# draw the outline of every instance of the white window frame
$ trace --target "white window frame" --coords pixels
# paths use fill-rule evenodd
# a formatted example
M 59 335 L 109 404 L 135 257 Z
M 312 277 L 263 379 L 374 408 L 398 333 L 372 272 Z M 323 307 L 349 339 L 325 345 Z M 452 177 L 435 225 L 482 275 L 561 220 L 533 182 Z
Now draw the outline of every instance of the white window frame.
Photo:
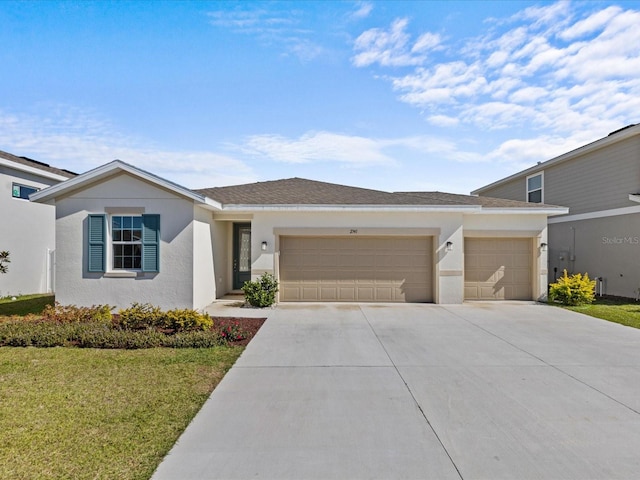
M 529 197 L 530 193 L 536 192 L 536 191 L 540 190 L 541 198 L 540 203 L 544 204 L 544 170 L 531 175 L 527 176 L 525 182 L 525 197 L 527 203 L 539 203 L 537 202 L 530 202 Z M 529 179 L 540 176 L 541 180 L 541 185 L 539 189 L 535 189 L 529 190 Z
M 130 272 L 136 274 L 142 271 L 142 228 L 139 241 L 114 241 L 113 224 L 113 217 L 137 217 L 142 219 L 142 213 L 120 212 L 114 212 L 107 215 L 107 220 L 108 224 L 107 229 L 107 239 L 106 260 L 107 272 L 122 273 Z M 140 245 L 140 267 L 138 268 L 115 267 L 114 245 Z

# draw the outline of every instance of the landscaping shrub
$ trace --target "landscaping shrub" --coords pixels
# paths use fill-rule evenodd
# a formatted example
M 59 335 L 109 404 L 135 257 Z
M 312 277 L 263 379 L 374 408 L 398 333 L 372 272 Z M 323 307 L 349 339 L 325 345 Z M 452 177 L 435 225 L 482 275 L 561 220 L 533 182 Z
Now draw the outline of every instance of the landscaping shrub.
M 200 313 L 194 310 L 186 309 L 174 309 L 166 312 L 163 319 L 164 327 L 172 329 L 176 332 L 180 332 L 202 330 L 207 330 L 213 328 L 213 320 L 209 315 Z
M 591 280 L 586 272 L 583 276 L 580 272 L 569 277 L 565 268 L 563 276 L 558 279 L 557 282 L 550 285 L 549 300 L 555 302 L 559 302 L 565 305 L 575 306 L 593 303 L 595 296 L 595 280 Z
M 275 296 L 278 291 L 278 283 L 274 276 L 265 272 L 258 280 L 245 282 L 242 288 L 246 301 L 252 306 L 261 308 L 270 306 L 275 303 Z
M 95 305 L 91 307 L 79 307 L 75 305 L 69 305 L 65 306 L 61 305 L 57 302 L 53 305 L 46 305 L 42 312 L 42 318 L 47 321 L 61 323 L 82 323 L 91 322 L 110 323 L 112 318 L 111 310 L 115 307 L 107 305 Z
M 114 325 L 122 329 L 134 330 L 145 329 L 152 327 L 157 327 L 164 328 L 164 322 L 163 313 L 160 308 L 147 303 L 143 304 L 137 303 L 133 303 L 131 307 L 119 310 L 117 319 L 114 320 Z

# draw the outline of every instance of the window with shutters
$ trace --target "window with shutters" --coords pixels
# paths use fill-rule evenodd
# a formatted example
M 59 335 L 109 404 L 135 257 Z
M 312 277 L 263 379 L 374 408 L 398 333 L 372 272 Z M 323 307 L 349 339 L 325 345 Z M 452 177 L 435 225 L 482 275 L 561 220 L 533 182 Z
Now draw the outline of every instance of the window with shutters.
M 88 272 L 130 271 L 159 272 L 160 217 L 154 214 L 130 215 L 117 215 L 91 214 L 88 219 Z

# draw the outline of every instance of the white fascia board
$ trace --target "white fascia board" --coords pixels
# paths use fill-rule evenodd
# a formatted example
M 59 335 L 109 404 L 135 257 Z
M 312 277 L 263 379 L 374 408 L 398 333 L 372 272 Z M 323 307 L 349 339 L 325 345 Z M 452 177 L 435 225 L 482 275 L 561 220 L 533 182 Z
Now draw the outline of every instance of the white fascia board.
M 53 199 L 62 194 L 79 189 L 83 186 L 111 176 L 116 173 L 121 172 L 125 172 L 171 191 L 181 196 L 186 197 L 198 203 L 205 204 L 205 197 L 179 185 L 145 171 L 137 168 L 118 160 L 114 161 L 96 168 L 62 183 L 46 188 L 31 195 L 29 200 L 33 201 L 43 203 Z
M 486 207 L 476 214 L 514 214 L 523 215 L 521 214 L 530 215 L 545 215 L 549 216 L 564 215 L 569 213 L 569 208 L 562 207 L 550 208 L 526 208 L 528 207 L 520 208 L 488 208 Z
M 640 134 L 640 125 L 636 125 L 613 135 L 609 135 L 583 146 L 561 155 L 533 166 L 529 168 L 479 188 L 471 192 L 472 195 L 481 195 L 483 191 L 490 189 L 518 178 L 525 177 L 543 170 L 554 165 L 574 158 L 608 146 L 636 135 Z
M 576 221 L 610 217 L 622 215 L 635 214 L 640 213 L 640 206 L 631 206 L 629 207 L 625 207 L 607 210 L 584 213 L 564 216 L 552 219 L 549 219 L 548 223 L 552 224 Z
M 629 194 L 629 200 L 631 201 L 640 203 L 640 194 Z
M 307 211 L 312 212 L 318 211 L 331 212 L 419 212 L 434 213 L 474 213 L 480 210 L 481 206 L 432 206 L 410 205 L 303 205 L 256 205 L 230 204 L 223 206 L 223 211 L 240 212 L 247 212 L 249 213 L 259 211 L 263 212 L 272 211 L 290 211 L 303 212 Z
M 204 197 L 204 204 L 199 206 L 209 210 L 219 211 L 223 210 L 223 205 L 220 203 L 208 197 Z
M 64 176 L 26 165 L 18 163 L 0 157 L 0 165 L 24 172 L 36 175 L 37 176 L 60 181 L 65 181 L 69 179 L 69 177 Z

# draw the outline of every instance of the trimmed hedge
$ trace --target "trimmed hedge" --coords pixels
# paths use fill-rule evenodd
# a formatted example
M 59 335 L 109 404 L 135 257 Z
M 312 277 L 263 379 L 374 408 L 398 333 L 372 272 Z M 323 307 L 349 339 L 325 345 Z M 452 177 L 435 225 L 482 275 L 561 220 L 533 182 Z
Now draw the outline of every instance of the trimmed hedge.
M 134 349 L 164 347 L 173 348 L 204 348 L 225 345 L 228 340 L 215 330 L 186 332 L 169 335 L 155 329 L 135 330 L 124 330 L 100 323 L 55 323 L 43 321 L 31 321 L 12 320 L 0 323 L 0 346 L 27 347 L 70 347 L 112 349 Z
M 134 304 L 128 309 L 120 310 L 118 315 L 112 315 L 113 306 L 99 305 L 90 307 L 64 306 L 57 303 L 44 309 L 42 317 L 30 316 L 0 322 L 0 346 L 36 347 L 76 346 L 82 348 L 131 349 L 163 347 L 176 348 L 203 348 L 224 345 L 234 340 L 226 331 L 220 332 L 213 329 L 213 320 L 210 316 L 189 309 L 176 309 L 165 312 L 149 304 Z

